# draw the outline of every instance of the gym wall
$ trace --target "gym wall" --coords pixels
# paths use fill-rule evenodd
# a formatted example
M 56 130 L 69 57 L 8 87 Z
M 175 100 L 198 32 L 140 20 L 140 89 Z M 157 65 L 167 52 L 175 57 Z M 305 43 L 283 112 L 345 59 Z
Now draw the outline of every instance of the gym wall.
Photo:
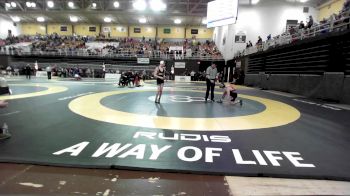
M 144 37 L 147 38 L 155 38 L 156 34 L 156 28 L 151 26 L 140 26 L 142 25 L 136 26 L 136 25 L 134 26 L 129 26 L 129 37 L 140 38 Z
M 324 19 L 325 17 L 325 19 L 329 18 L 332 14 L 338 14 L 339 12 L 342 8 L 345 1 L 346 0 L 331 0 L 322 5 L 320 7 L 318 20 L 320 21 Z
M 66 24 L 48 24 L 47 27 L 47 33 L 50 34 L 57 33 L 59 35 L 72 35 L 73 33 L 72 25 Z
M 110 37 L 124 37 L 143 38 L 141 37 L 150 38 L 155 38 L 158 32 L 158 37 L 162 39 L 175 40 L 191 39 L 194 35 L 198 40 L 211 40 L 213 36 L 213 29 L 207 29 L 206 27 L 198 26 L 190 26 L 186 27 L 182 26 L 163 26 L 141 25 L 134 25 L 126 26 L 128 25 L 106 24 L 101 25 L 95 24 L 50 24 L 28 23 L 23 23 L 21 29 L 21 33 L 19 34 L 26 35 L 44 34 L 48 33 L 49 34 L 56 33 L 60 35 L 71 35 L 75 34 L 83 36 L 97 36 L 101 32 L 106 36 L 110 35 Z M 90 31 L 90 27 L 97 27 L 95 32 Z M 62 26 L 67 28 L 62 28 Z
M 31 35 L 42 34 L 46 34 L 46 26 L 45 24 L 31 23 L 24 23 L 22 24 L 21 25 L 21 35 Z
M 0 38 L 3 39 L 7 37 L 8 35 L 8 31 L 11 30 L 12 35 L 16 36 L 20 34 L 20 30 L 19 26 L 21 26 L 17 23 L 15 23 L 11 20 L 6 18 L 0 17 Z
M 94 24 L 77 24 L 79 25 L 74 25 L 74 33 L 81 36 L 98 36 L 100 32 L 100 25 Z M 93 31 L 94 30 L 96 31 Z
M 109 31 L 111 37 L 128 37 L 128 30 L 129 32 L 128 26 L 124 25 L 117 25 L 109 24 L 105 24 L 103 25 L 102 26 L 102 32 L 106 37 L 108 34 L 108 32 L 105 32 L 104 29 L 107 28 L 106 30 Z
M 160 26 L 162 27 L 158 27 L 158 36 L 159 38 L 168 39 L 181 39 L 185 38 L 185 27 L 180 27 L 182 26 L 177 27 L 171 26 Z

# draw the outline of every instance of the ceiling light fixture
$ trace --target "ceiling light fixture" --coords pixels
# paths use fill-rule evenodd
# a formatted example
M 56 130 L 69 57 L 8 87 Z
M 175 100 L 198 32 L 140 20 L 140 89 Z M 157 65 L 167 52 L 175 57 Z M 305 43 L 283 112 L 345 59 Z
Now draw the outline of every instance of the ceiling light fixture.
M 12 5 L 10 6 L 14 8 L 18 5 L 14 2 L 9 3 Z
M 10 8 L 11 6 L 11 4 L 9 3 L 5 3 L 5 7 Z
M 147 19 L 145 18 L 140 18 L 139 21 L 141 23 L 147 23 Z
M 112 19 L 108 17 L 105 17 L 104 20 L 104 22 L 109 23 L 113 20 Z
M 181 24 L 182 21 L 179 19 L 175 19 L 174 22 L 176 24 Z
M 68 1 L 68 5 L 71 9 L 72 8 L 74 7 L 74 4 L 71 0 L 69 3 Z
M 40 22 L 44 22 L 45 20 L 45 18 L 43 17 L 37 17 L 37 21 Z
M 32 2 L 31 5 L 31 7 L 35 8 L 36 7 L 36 3 L 34 2 Z
M 73 22 L 77 22 L 78 21 L 78 17 L 74 16 L 70 16 L 70 21 Z
M 48 0 L 47 5 L 49 8 L 53 8 L 54 6 L 54 2 L 53 1 L 49 1 Z
M 17 16 L 16 16 L 11 19 L 15 22 L 20 22 L 20 18 Z
M 300 0 L 301 3 L 304 3 L 308 1 L 309 0 Z
M 26 2 L 26 6 L 29 7 L 33 6 L 32 5 L 31 2 Z
M 166 10 L 167 5 L 163 2 L 161 1 L 163 0 L 151 0 L 149 3 L 152 10 L 155 11 L 162 11 Z
M 96 3 L 92 3 L 92 8 L 96 8 L 97 4 Z
M 143 11 L 147 8 L 147 4 L 146 4 L 145 0 L 136 0 L 135 2 L 134 0 L 133 7 L 133 8 L 139 11 Z
M 113 4 L 115 8 L 119 8 L 120 4 L 118 1 L 115 1 Z
M 207 19 L 205 17 L 202 21 L 202 24 L 207 25 Z
M 258 3 L 259 3 L 260 0 L 251 0 L 251 3 L 254 5 Z

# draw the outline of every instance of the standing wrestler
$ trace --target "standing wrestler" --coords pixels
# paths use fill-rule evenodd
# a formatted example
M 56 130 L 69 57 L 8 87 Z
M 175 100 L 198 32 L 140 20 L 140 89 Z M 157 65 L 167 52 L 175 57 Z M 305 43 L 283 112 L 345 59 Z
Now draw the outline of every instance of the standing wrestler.
M 164 85 L 165 75 L 165 63 L 164 61 L 160 61 L 160 65 L 156 67 L 153 74 L 157 81 L 158 90 L 157 93 L 155 100 L 155 103 L 160 103 L 160 100 L 161 98 Z

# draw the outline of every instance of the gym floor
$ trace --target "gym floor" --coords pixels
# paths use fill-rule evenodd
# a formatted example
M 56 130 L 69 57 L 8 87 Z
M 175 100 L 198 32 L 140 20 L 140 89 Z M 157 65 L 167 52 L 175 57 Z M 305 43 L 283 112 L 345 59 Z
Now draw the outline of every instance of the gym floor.
M 349 153 L 350 139 L 349 124 L 350 114 L 349 110 L 322 102 L 284 93 L 264 91 L 238 85 L 238 99 L 243 101 L 243 105 L 234 104 L 227 100 L 223 104 L 204 101 L 205 83 L 198 82 L 184 83 L 166 82 L 160 105 L 154 103 L 156 88 L 155 81 L 147 81 L 143 87 L 120 88 L 112 81 L 85 79 L 78 81 L 56 78 L 52 80 L 40 79 L 9 78 L 8 83 L 14 95 L 0 96 L 0 100 L 9 100 L 9 106 L 0 111 L 0 124 L 7 124 L 12 137 L 5 140 L 0 140 L 0 176 L 1 182 L 0 193 L 33 194 L 39 193 L 113 195 L 209 195 L 213 193 L 221 195 L 240 194 L 292 194 L 285 191 L 298 189 L 308 183 L 314 185 L 301 189 L 300 194 L 350 194 L 349 185 L 350 176 Z M 281 192 L 277 189 L 262 190 L 269 183 L 283 188 Z M 215 100 L 221 98 L 222 90 L 217 87 L 215 91 Z M 293 179 L 314 179 L 316 180 L 291 180 Z M 324 192 L 313 192 L 317 189 Z

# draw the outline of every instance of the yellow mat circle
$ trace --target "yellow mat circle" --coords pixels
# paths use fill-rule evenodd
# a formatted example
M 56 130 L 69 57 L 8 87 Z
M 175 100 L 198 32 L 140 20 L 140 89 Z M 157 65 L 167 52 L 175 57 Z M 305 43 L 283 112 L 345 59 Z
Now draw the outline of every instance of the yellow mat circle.
M 13 86 L 24 86 L 39 87 L 43 87 L 48 89 L 42 91 L 30 93 L 20 94 L 16 95 L 12 95 L 0 96 L 0 100 L 9 100 L 25 98 L 39 96 L 51 94 L 62 92 L 67 90 L 68 89 L 67 87 L 59 86 L 55 86 L 40 84 L 11 84 L 10 87 Z
M 117 124 L 150 128 L 177 130 L 202 131 L 214 131 L 245 130 L 269 128 L 285 125 L 293 122 L 300 118 L 300 113 L 296 108 L 281 102 L 258 97 L 245 95 L 239 95 L 239 97 L 256 101 L 265 105 L 266 109 L 262 112 L 250 115 L 230 117 L 206 118 L 189 118 L 173 117 L 155 116 L 130 113 L 111 109 L 103 106 L 100 102 L 103 98 L 114 95 L 138 92 L 142 92 L 155 91 L 153 90 L 146 90 L 142 91 L 136 90 L 128 90 L 126 91 L 115 91 L 98 93 L 85 96 L 72 100 L 69 104 L 70 110 L 79 115 L 95 120 Z M 204 92 L 191 90 L 190 92 Z

